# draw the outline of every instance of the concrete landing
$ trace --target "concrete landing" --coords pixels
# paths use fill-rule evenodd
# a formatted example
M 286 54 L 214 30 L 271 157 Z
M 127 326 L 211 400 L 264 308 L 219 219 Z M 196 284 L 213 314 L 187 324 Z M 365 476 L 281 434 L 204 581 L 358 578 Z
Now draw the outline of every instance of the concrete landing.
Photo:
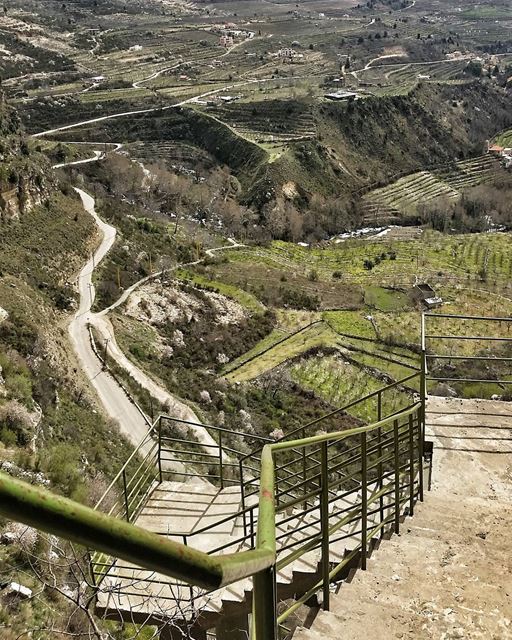
M 512 640 L 512 404 L 502 402 L 433 398 L 428 403 L 427 438 L 435 441 L 432 491 L 427 493 L 423 504 L 417 505 L 414 517 L 405 519 L 401 534 L 381 543 L 368 562 L 368 571 L 356 571 L 352 582 L 343 584 L 331 601 L 330 612 L 320 612 L 309 629 L 298 629 L 293 640 L 344 640 L 391 639 L 448 640 L 456 638 L 495 640 Z

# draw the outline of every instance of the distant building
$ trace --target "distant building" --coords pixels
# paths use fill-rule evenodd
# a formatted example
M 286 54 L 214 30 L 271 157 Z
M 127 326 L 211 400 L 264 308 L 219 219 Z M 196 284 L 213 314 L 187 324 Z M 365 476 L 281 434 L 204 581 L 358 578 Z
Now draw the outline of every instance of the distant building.
M 226 35 L 221 35 L 219 39 L 219 42 L 220 46 L 227 48 L 232 47 L 234 44 L 234 40 L 232 36 Z
M 489 144 L 488 147 L 488 152 L 491 153 L 498 155 L 502 155 L 505 150 L 502 146 L 494 144 Z
M 281 58 L 292 58 L 296 56 L 296 52 L 294 49 L 290 48 L 283 48 L 278 51 L 278 56 Z
M 234 102 L 240 98 L 240 96 L 236 96 L 227 95 L 223 96 L 219 96 L 219 100 L 226 103 Z
M 488 152 L 499 158 L 503 162 L 504 167 L 508 169 L 512 167 L 512 148 L 506 148 L 502 146 L 495 144 L 491 144 L 487 140 L 487 148 Z
M 504 164 L 505 168 L 509 169 L 512 168 L 512 148 L 505 148 L 501 156 L 502 160 Z
M 326 94 L 324 97 L 330 100 L 336 101 L 347 100 L 351 98 L 355 100 L 359 99 L 359 95 L 355 92 L 340 89 L 340 90 Z
M 418 283 L 410 290 L 410 297 L 416 302 L 423 304 L 428 309 L 432 309 L 441 306 L 443 302 L 442 298 L 438 297 L 434 289 L 427 283 Z

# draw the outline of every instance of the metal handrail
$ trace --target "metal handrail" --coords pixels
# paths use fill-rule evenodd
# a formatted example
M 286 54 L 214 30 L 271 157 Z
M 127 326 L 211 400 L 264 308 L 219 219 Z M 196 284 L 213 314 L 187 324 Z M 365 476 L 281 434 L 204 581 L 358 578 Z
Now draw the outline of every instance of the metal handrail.
M 297 428 L 286 434 L 281 439 L 272 442 L 278 443 L 289 440 L 294 435 L 304 430 L 307 430 L 321 422 L 328 419 L 357 405 L 370 399 L 375 397 L 384 392 L 401 385 L 415 378 L 420 376 L 421 372 L 416 370 L 415 372 L 401 379 L 367 394 L 336 409 Z M 241 460 L 242 462 L 253 455 L 260 452 L 260 448 L 245 455 Z
M 269 529 L 274 520 L 273 500 L 263 493 L 260 500 L 259 536 L 257 549 L 239 553 L 214 556 L 168 539 L 135 525 L 113 517 L 39 487 L 25 483 L 0 471 L 0 511 L 4 516 L 89 547 L 157 572 L 203 588 L 216 589 L 252 575 L 272 566 L 275 561 L 275 549 Z M 264 476 L 266 486 L 272 486 L 270 479 Z
M 430 367 L 435 371 L 437 361 L 444 362 L 454 361 L 468 363 L 476 362 L 499 365 L 499 363 L 507 363 L 512 362 L 512 357 L 487 354 L 485 350 L 478 352 L 474 355 L 467 355 L 462 352 L 451 354 L 447 353 L 431 352 L 428 347 L 428 340 L 441 340 L 447 342 L 459 341 L 472 342 L 483 342 L 493 344 L 512 344 L 512 337 L 495 335 L 458 335 L 454 333 L 432 333 L 428 331 L 427 325 L 437 320 L 447 319 L 454 321 L 474 323 L 494 323 L 499 324 L 504 323 L 509 326 L 512 322 L 512 317 L 500 317 L 468 315 L 458 315 L 442 313 L 426 313 L 422 313 L 421 332 L 422 362 L 422 375 L 425 385 L 425 394 L 427 384 L 431 382 L 438 383 L 476 384 L 483 385 L 498 385 L 503 387 L 512 385 L 512 380 L 507 377 L 509 373 L 491 373 L 490 377 L 480 377 L 477 372 L 470 377 L 465 377 L 463 373 L 454 376 L 450 370 L 445 373 L 441 370 L 438 376 L 429 371 Z
M 375 423 L 343 431 L 313 436 L 303 439 L 268 444 L 262 449 L 256 549 L 223 555 L 208 554 L 145 530 L 137 526 L 102 513 L 39 487 L 33 486 L 0 472 L 0 511 L 3 515 L 127 561 L 198 587 L 216 589 L 236 581 L 253 576 L 254 582 L 254 605 L 253 638 L 269 640 L 277 638 L 277 617 L 275 603 L 276 527 L 276 495 L 274 455 L 290 449 L 300 449 L 319 444 L 322 449 L 322 484 L 315 492 L 320 498 L 320 504 L 327 508 L 329 482 L 327 478 L 327 443 L 359 435 L 366 441 L 366 434 L 391 424 L 398 435 L 399 421 L 409 417 L 409 425 L 413 426 L 413 415 L 419 412 L 422 403 L 417 403 L 405 411 Z M 395 495 L 399 488 L 396 484 L 400 474 L 396 434 L 395 439 Z M 370 495 L 370 505 L 386 489 L 382 488 Z M 368 513 L 368 496 L 363 507 L 356 507 L 355 511 L 363 509 L 362 513 Z M 338 523 L 331 527 L 333 531 L 343 526 Z M 369 534 L 364 525 L 364 537 Z M 362 459 L 366 469 L 365 452 Z M 397 501 L 395 496 L 395 523 Z

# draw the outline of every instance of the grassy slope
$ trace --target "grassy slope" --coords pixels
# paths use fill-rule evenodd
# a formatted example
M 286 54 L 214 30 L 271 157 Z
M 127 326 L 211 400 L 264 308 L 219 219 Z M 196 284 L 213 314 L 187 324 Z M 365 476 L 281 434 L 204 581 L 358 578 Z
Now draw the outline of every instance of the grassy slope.
M 29 363 L 26 372 L 26 382 L 33 390 L 32 400 L 38 403 L 43 411 L 42 431 L 44 438 L 39 444 L 37 456 L 31 460 L 31 464 L 51 464 L 52 453 L 57 445 L 68 443 L 72 446 L 76 465 L 82 453 L 90 462 L 89 472 L 103 471 L 108 477 L 128 454 L 130 447 L 119 437 L 111 438 L 112 425 L 108 425 L 94 407 L 77 370 L 65 333 L 63 309 L 71 311 L 75 295 L 70 283 L 96 241 L 96 228 L 91 218 L 84 212 L 77 199 L 58 194 L 51 199 L 49 207 L 39 207 L 22 216 L 20 221 L 2 225 L 2 251 L 0 255 L 0 298 L 2 306 L 10 315 L 0 326 L 0 348 L 10 361 L 20 360 Z M 84 476 L 74 484 L 62 488 L 85 498 Z M 14 389 L 5 400 L 22 400 Z
M 232 128 L 196 109 L 182 108 L 131 117 L 129 123 L 125 119 L 109 121 L 59 134 L 58 138 L 133 142 L 137 140 L 150 141 L 178 140 L 196 145 L 212 154 L 220 164 L 226 164 L 241 182 L 246 200 L 262 204 L 287 181 L 298 184 L 302 194 L 318 193 L 330 196 L 360 188 L 364 184 L 387 181 L 398 172 L 412 172 L 422 168 L 452 161 L 454 157 L 476 155 L 482 152 L 484 141 L 511 122 L 507 96 L 500 89 L 477 82 L 463 85 L 421 85 L 406 95 L 367 98 L 354 103 L 326 103 L 308 104 L 307 109 L 317 131 L 317 138 L 289 143 L 288 151 L 270 163 L 268 153 L 260 146 L 236 134 Z

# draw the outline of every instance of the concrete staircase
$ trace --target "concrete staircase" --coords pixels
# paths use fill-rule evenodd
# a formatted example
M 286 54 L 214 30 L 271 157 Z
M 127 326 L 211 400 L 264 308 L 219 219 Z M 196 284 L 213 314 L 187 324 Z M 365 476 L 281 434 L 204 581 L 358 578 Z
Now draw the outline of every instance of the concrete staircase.
M 357 571 L 350 582 L 342 584 L 337 595 L 331 598 L 330 612 L 320 611 L 309 629 L 299 629 L 293 636 L 294 640 L 362 640 L 367 638 L 445 640 L 454 638 L 507 640 L 512 638 L 512 569 L 510 533 L 512 521 L 512 404 L 503 402 L 433 398 L 428 401 L 427 438 L 434 440 L 435 448 L 432 492 L 427 495 L 424 503 L 416 506 L 414 518 L 404 520 L 401 535 L 383 542 L 368 562 L 367 572 Z
M 220 553 L 233 553 L 250 548 L 249 540 L 242 541 L 244 531 L 242 518 L 238 513 L 241 509 L 240 487 L 217 488 L 202 478 L 191 478 L 186 482 L 164 482 L 156 486 L 137 520 L 138 525 L 183 543 L 183 534 L 187 534 L 187 544 L 201 550 L 211 552 L 227 545 Z M 209 594 L 175 583 L 164 576 L 118 560 L 110 569 L 103 581 L 97 600 L 97 610 L 99 614 L 138 621 L 155 621 L 173 617 L 192 618 L 200 611 L 203 618 L 216 619 L 228 608 L 238 605 L 242 611 L 249 612 L 251 604 L 252 579 L 245 579 Z M 311 536 L 320 534 L 318 508 L 309 513 L 296 509 L 289 513 L 283 513 L 277 516 L 276 532 L 278 559 L 285 557 Z M 298 592 L 305 592 L 319 579 L 321 554 L 320 547 L 307 552 L 277 572 L 277 589 L 281 600 L 292 597 Z M 336 532 L 336 537 L 346 536 L 330 545 L 330 561 L 338 564 L 360 541 L 360 521 L 357 519 Z M 332 525 L 340 518 L 332 512 L 360 503 L 360 493 L 355 493 L 348 498 L 342 495 L 330 508 Z M 378 513 L 368 517 L 368 527 L 378 524 Z M 377 489 L 374 485 L 368 485 L 369 493 Z M 250 500 L 257 503 L 257 496 L 252 496 Z M 199 531 L 208 526 L 208 532 Z

